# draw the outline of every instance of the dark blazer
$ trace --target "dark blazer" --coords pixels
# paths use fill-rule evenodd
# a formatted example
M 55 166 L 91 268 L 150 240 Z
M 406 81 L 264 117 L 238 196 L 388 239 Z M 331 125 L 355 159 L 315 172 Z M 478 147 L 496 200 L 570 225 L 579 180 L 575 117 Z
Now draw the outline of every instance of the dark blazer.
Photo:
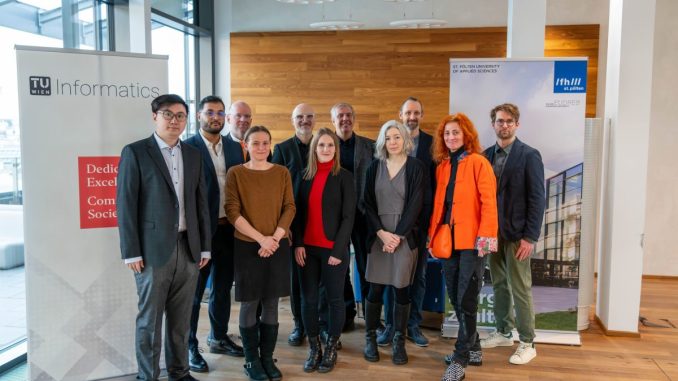
M 521 239 L 525 239 L 535 242 L 539 239 L 545 208 L 544 167 L 539 151 L 525 144 L 516 138 L 504 166 L 503 172 L 497 186 L 497 202 L 500 236 L 504 239 L 511 241 L 517 241 Z M 495 144 L 483 151 L 488 160 L 493 164 L 495 152 Z
M 365 214 L 364 199 L 365 182 L 367 170 L 374 159 L 375 142 L 371 139 L 355 134 L 354 159 L 354 173 L 355 191 L 358 209 L 361 213 Z
M 423 187 L 426 169 L 423 163 L 415 158 L 409 157 L 405 163 L 406 191 L 404 209 L 399 222 L 394 232 L 391 233 L 406 237 L 410 249 L 416 249 L 420 240 L 420 234 L 426 234 L 426 232 L 420 232 L 418 224 L 420 214 L 423 204 Z M 367 171 L 365 187 L 365 208 L 368 225 L 367 248 L 370 249 L 377 237 L 376 232 L 383 228 L 378 213 L 378 209 L 375 191 L 375 184 L 378 167 L 380 160 L 376 158 L 371 164 Z
M 330 255 L 343 261 L 348 260 L 348 249 L 354 220 L 356 199 L 353 175 L 342 167 L 337 175 L 329 175 L 322 194 L 322 217 L 324 233 L 328 240 L 333 241 L 334 246 Z M 297 208 L 293 229 L 294 247 L 304 247 L 304 235 L 307 223 L 308 205 L 313 180 L 306 180 L 302 178 L 299 188 L 299 193 L 295 201 Z
M 435 164 L 432 159 L 431 147 L 433 142 L 433 137 L 429 134 L 420 130 L 418 149 L 415 157 L 421 161 L 427 170 L 424 172 L 425 176 L 423 183 L 424 185 L 424 197 L 422 210 L 420 216 L 419 227 L 422 232 L 427 232 L 429 227 L 431 212 L 432 214 L 433 194 L 435 187 Z M 423 233 L 421 237 L 424 245 L 426 238 L 426 233 Z
M 220 196 L 218 180 L 215 167 L 208 149 L 199 133 L 183 141 L 187 144 L 197 148 L 201 155 L 203 163 L 203 168 L 207 191 L 207 195 L 211 225 L 211 233 L 213 237 L 216 234 L 220 208 L 224 208 L 224 205 L 220 205 Z M 225 161 L 225 168 L 226 172 L 233 166 L 245 163 L 242 153 L 242 149 L 239 143 L 235 142 L 229 135 L 222 136 L 222 141 L 223 157 Z M 234 228 L 228 223 L 229 229 Z
M 293 193 L 296 199 L 305 168 L 301 153 L 295 141 L 295 137 L 294 136 L 278 144 L 274 148 L 272 162 L 286 167 L 290 173 L 292 179 L 293 189 Z
M 122 259 L 142 257 L 146 265 L 161 266 L 169 260 L 176 245 L 179 219 L 179 204 L 167 166 L 155 138 L 151 137 L 129 144 L 123 148 L 118 171 L 116 204 Z M 202 251 L 210 251 L 211 246 L 210 222 L 202 161 L 198 150 L 186 144 L 181 144 L 183 162 L 184 190 L 184 199 L 187 234 L 190 252 L 194 261 L 198 262 Z

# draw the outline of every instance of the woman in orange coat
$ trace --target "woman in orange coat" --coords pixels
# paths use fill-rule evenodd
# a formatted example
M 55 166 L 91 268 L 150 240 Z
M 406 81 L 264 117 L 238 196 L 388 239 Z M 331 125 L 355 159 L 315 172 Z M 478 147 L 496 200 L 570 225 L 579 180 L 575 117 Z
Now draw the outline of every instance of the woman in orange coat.
M 429 232 L 429 237 L 433 237 L 440 224 L 449 224 L 451 229 L 452 247 L 449 258 L 443 261 L 443 267 L 448 295 L 453 305 L 459 324 L 459 329 L 454 351 L 447 359 L 450 363 L 443 377 L 443 381 L 456 381 L 464 379 L 466 365 L 482 365 L 482 354 L 476 327 L 476 318 L 479 293 L 481 289 L 484 269 L 483 257 L 491 252 L 496 251 L 498 229 L 496 199 L 496 179 L 490 162 L 482 155 L 477 132 L 469 118 L 462 113 L 446 116 L 440 123 L 434 137 L 433 158 L 437 164 L 436 173 L 436 188 Z

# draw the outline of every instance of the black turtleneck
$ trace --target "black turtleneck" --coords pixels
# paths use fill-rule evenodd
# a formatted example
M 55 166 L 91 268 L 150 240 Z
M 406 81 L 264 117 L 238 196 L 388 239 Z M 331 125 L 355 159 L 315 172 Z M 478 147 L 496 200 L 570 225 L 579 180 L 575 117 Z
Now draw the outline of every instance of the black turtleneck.
M 445 224 L 449 224 L 451 219 L 451 206 L 453 201 L 455 185 L 458 162 L 460 156 L 464 151 L 463 146 L 455 151 L 450 153 L 450 164 L 451 162 L 450 176 L 448 184 L 446 190 L 445 202 L 444 221 Z

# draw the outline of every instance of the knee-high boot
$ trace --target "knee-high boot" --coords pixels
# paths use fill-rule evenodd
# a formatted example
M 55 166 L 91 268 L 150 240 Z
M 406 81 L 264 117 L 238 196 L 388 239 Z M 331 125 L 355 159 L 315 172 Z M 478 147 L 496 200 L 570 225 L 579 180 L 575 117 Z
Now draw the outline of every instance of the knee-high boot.
M 267 381 L 269 378 L 262 365 L 259 353 L 259 326 L 256 325 L 251 327 L 240 327 L 240 332 L 242 339 L 243 348 L 245 359 L 244 370 L 251 381 Z
M 278 324 L 272 325 L 261 323 L 260 326 L 260 352 L 261 362 L 264 369 L 269 378 L 274 381 L 278 381 L 282 379 L 283 376 L 279 368 L 275 365 L 275 361 L 273 358 L 273 354 L 276 344 L 279 326 Z
M 397 365 L 402 365 L 408 363 L 408 356 L 405 347 L 405 337 L 407 325 L 409 317 L 410 304 L 401 305 L 396 303 L 394 309 L 394 320 L 395 332 L 392 343 L 392 362 Z
M 382 305 L 381 303 L 373 303 L 366 299 L 365 300 L 365 306 L 366 342 L 364 350 L 364 358 L 368 361 L 375 362 L 379 361 L 379 355 L 376 337 L 376 330 L 380 320 Z

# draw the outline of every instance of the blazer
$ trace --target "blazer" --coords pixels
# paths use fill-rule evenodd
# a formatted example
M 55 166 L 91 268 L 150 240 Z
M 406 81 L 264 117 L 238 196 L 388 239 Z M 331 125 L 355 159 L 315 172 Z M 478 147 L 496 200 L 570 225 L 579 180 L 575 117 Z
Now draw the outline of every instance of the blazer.
M 216 169 L 212 160 L 209 150 L 199 133 L 183 141 L 187 144 L 197 148 L 201 155 L 203 163 L 203 169 L 207 192 L 207 196 L 211 225 L 211 235 L 214 236 L 217 230 L 220 208 L 225 208 L 220 203 L 220 193 Z M 225 160 L 225 168 L 226 172 L 233 166 L 245 163 L 242 153 L 242 149 L 239 143 L 235 142 L 229 135 L 222 136 L 223 159 Z M 229 222 L 228 229 L 233 229 L 233 227 Z
M 484 156 L 474 153 L 470 154 L 462 153 L 458 162 L 452 206 L 452 216 L 450 220 L 453 225 L 453 241 L 455 250 L 476 249 L 476 238 L 483 237 L 496 239 L 497 235 L 496 180 L 491 165 Z M 436 189 L 428 236 L 432 237 L 437 227 L 443 220 L 443 215 L 445 208 L 445 198 L 450 176 L 451 166 L 450 157 L 439 163 L 436 169 Z
M 406 188 L 406 192 L 404 208 L 400 220 L 393 233 L 406 238 L 410 249 L 417 249 L 420 236 L 418 222 L 423 203 L 423 193 L 425 166 L 417 159 L 409 156 L 405 164 Z M 376 176 L 380 160 L 376 158 L 371 164 L 367 171 L 364 195 L 365 195 L 365 208 L 368 225 L 367 245 L 368 251 L 377 237 L 376 234 L 378 230 L 383 229 L 378 213 L 378 209 L 375 191 Z
M 129 144 L 123 148 L 118 168 L 116 204 L 122 259 L 142 257 L 146 265 L 161 266 L 169 260 L 176 246 L 179 217 L 179 205 L 169 171 L 154 136 Z M 186 144 L 181 144 L 183 164 L 185 213 L 189 248 L 192 259 L 197 263 L 200 259 L 200 253 L 211 249 L 210 221 L 202 162 L 199 151 Z
M 371 139 L 355 134 L 354 159 L 354 178 L 355 186 L 354 188 L 356 196 L 357 207 L 360 212 L 364 214 L 365 213 L 364 200 L 364 193 L 367 169 L 371 164 L 374 159 L 375 142 Z
M 354 182 L 353 175 L 342 167 L 337 175 L 329 174 L 322 195 L 322 215 L 323 229 L 327 239 L 335 242 L 330 255 L 343 261 L 348 260 L 348 251 L 355 214 L 356 197 L 354 189 Z M 308 203 L 313 181 L 302 179 L 299 189 L 299 193 L 295 201 L 297 211 L 293 227 L 293 247 L 304 247 L 304 235 L 307 223 Z
M 533 148 L 516 138 L 506 161 L 497 189 L 497 199 L 499 222 L 499 232 L 502 238 L 511 241 L 516 241 L 524 239 L 534 242 L 539 240 L 545 207 L 544 166 L 539 151 Z M 485 155 L 492 164 L 494 160 L 494 153 L 495 147 L 494 145 L 484 151 Z
M 417 152 L 415 157 L 421 161 L 426 168 L 424 182 L 424 198 L 422 210 L 419 223 L 420 225 L 420 229 L 424 232 L 428 231 L 430 217 L 432 210 L 433 196 L 433 192 L 435 188 L 435 170 L 436 166 L 432 159 L 432 155 L 431 148 L 433 141 L 432 135 L 420 130 L 418 147 Z M 426 238 L 424 234 L 422 234 L 422 239 Z
M 272 162 L 286 167 L 290 173 L 292 180 L 294 197 L 297 197 L 299 186 L 303 177 L 303 173 L 305 169 L 303 158 L 295 140 L 294 136 L 278 144 L 274 148 Z

